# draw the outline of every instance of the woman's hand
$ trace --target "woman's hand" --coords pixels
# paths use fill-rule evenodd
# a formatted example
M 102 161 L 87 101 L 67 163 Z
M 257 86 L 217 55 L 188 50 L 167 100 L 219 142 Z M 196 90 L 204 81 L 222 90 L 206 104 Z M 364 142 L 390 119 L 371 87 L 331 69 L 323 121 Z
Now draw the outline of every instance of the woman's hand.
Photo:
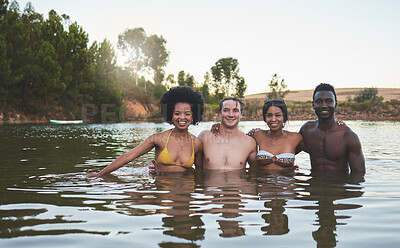
M 338 118 L 337 123 L 339 126 L 342 125 L 346 125 L 344 121 L 340 119 L 339 120 Z
M 249 136 L 254 138 L 254 133 L 259 130 L 262 130 L 259 128 L 254 128 L 250 130 L 247 134 Z
M 152 160 L 152 164 L 149 165 L 149 174 L 153 175 L 154 174 L 156 173 L 155 164 L 156 163 L 154 159 Z
M 219 135 L 220 123 L 215 123 L 217 124 L 213 124 L 210 130 L 211 133 L 217 136 Z

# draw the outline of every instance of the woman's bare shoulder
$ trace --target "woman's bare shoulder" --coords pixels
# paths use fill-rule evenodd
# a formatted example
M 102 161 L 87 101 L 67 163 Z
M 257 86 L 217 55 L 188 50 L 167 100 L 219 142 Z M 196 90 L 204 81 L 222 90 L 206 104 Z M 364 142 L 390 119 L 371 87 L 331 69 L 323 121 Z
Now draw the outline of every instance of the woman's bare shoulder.
M 192 133 L 191 135 L 193 139 L 193 143 L 196 151 L 200 150 L 198 149 L 202 150 L 203 144 L 202 145 L 202 140 L 194 135 Z
M 192 137 L 193 141 L 195 144 L 200 143 L 202 143 L 201 139 L 194 135 L 195 134 L 190 133 L 191 137 Z
M 290 136 L 294 137 L 301 136 L 301 134 L 297 132 L 287 131 L 285 130 L 284 132 L 289 136 Z
M 170 129 L 157 133 L 151 135 L 145 140 L 149 141 L 154 142 L 152 143 L 159 144 L 160 142 L 164 143 L 166 140 L 169 134 L 172 130 L 173 129 Z

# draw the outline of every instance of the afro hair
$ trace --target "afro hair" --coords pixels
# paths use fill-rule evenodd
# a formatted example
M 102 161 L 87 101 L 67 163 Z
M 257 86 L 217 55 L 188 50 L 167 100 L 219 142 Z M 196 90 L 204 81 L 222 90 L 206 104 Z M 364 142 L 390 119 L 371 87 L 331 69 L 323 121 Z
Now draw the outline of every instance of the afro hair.
M 181 102 L 190 104 L 193 115 L 193 119 L 192 124 L 196 125 L 197 123 L 202 121 L 202 117 L 204 110 L 204 100 L 199 92 L 190 87 L 184 86 L 172 87 L 169 91 L 168 91 L 163 94 L 160 100 L 161 108 L 161 112 L 164 119 L 168 124 L 173 124 L 172 119 L 174 108 L 176 103 Z

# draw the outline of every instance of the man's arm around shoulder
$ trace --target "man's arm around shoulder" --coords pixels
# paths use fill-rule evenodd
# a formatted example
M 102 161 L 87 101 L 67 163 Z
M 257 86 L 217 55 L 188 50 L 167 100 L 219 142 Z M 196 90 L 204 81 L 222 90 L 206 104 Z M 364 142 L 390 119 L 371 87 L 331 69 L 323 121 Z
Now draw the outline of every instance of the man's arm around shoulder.
M 257 155 L 257 145 L 256 140 L 248 136 L 245 137 L 247 138 L 249 143 L 248 144 L 250 148 L 249 157 L 248 155 L 247 161 L 250 165 L 251 166 L 257 166 L 258 164 L 256 157 Z

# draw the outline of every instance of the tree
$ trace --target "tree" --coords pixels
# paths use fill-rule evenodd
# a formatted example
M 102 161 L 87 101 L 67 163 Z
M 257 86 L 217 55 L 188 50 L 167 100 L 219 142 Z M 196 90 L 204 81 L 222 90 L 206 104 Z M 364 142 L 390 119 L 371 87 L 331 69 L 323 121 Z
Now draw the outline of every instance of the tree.
M 211 71 L 214 81 L 215 94 L 218 95 L 222 94 L 224 96 L 231 95 L 233 88 L 242 90 L 246 88 L 244 83 L 244 79 L 239 75 L 239 64 L 237 59 L 230 57 L 226 57 L 228 58 L 223 58 L 219 59 L 211 69 Z M 233 81 L 237 81 L 234 86 Z M 244 90 L 243 92 L 239 93 L 239 94 L 244 94 Z M 238 95 L 237 91 L 235 95 Z
M 97 42 L 94 42 L 91 48 L 95 63 L 94 64 L 94 78 L 93 78 L 95 86 L 94 93 L 94 103 L 99 106 L 102 104 L 113 104 L 115 108 L 119 108 L 122 98 L 121 91 L 117 84 L 117 70 L 115 52 L 110 42 L 105 39 L 99 46 Z
M 174 77 L 174 75 L 173 74 L 169 74 L 166 79 L 166 83 L 165 83 L 167 88 L 169 88 L 173 87 L 176 83 Z
M 210 93 L 209 85 L 210 85 L 211 80 L 210 76 L 211 77 L 209 72 L 205 72 L 207 73 L 204 76 L 204 81 L 201 87 L 200 88 L 201 93 L 203 98 L 205 102 L 205 103 L 209 103 Z
M 163 67 L 167 65 L 169 54 L 165 47 L 166 41 L 162 36 L 153 35 L 149 37 L 148 37 L 145 43 L 145 52 L 148 62 L 149 67 L 153 69 L 154 75 L 154 83 L 156 84 L 160 84 L 164 75 Z
M 4 36 L 0 34 L 0 113 L 3 112 L 6 106 L 8 100 L 9 90 L 10 86 L 16 82 L 13 82 L 12 73 L 10 67 L 11 61 L 7 56 L 6 52 L 7 44 Z
M 364 88 L 364 89 L 359 91 L 354 98 L 354 101 L 359 102 L 363 102 L 367 100 L 373 100 L 377 99 L 378 89 L 374 87 L 369 87 L 371 88 Z
M 276 74 L 274 74 L 268 85 L 269 89 L 269 91 L 267 94 L 268 99 L 283 99 L 289 92 L 290 91 L 285 89 L 287 89 L 287 85 L 285 83 L 284 79 L 280 79 L 280 77 Z
M 179 86 L 185 86 L 185 73 L 183 70 L 179 72 L 178 75 L 177 82 Z
M 194 76 L 193 76 L 188 73 L 187 75 L 183 70 L 178 73 L 178 81 L 177 81 L 179 86 L 185 86 L 194 87 L 196 83 Z
M 247 88 L 247 85 L 245 83 L 245 79 L 243 77 L 239 77 L 241 78 L 238 78 L 237 83 L 235 88 L 236 90 L 235 96 L 237 96 L 239 98 L 244 98 L 244 94 Z
M 136 85 L 138 85 L 138 73 L 146 63 L 145 58 L 145 45 L 147 38 L 145 32 L 143 28 L 139 27 L 140 28 L 128 29 L 122 34 L 118 35 L 118 47 L 122 50 L 124 54 L 128 54 L 129 58 L 127 63 L 133 70 L 135 77 L 136 81 Z

